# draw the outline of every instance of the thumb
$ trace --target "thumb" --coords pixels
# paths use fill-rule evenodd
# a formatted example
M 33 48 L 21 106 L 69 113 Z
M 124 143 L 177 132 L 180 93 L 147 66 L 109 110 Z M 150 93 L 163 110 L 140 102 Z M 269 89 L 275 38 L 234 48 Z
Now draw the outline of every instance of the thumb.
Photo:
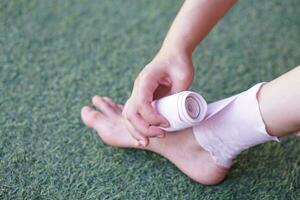
M 182 91 L 187 90 L 192 83 L 194 76 L 194 68 L 192 67 L 178 67 L 176 68 L 175 68 L 169 73 L 172 85 L 171 88 L 171 94 L 177 93 Z
M 188 89 L 191 84 L 193 80 L 193 77 L 185 76 L 180 76 L 182 77 L 178 77 L 174 80 L 172 80 L 171 93 L 172 94 L 174 94 Z
M 172 81 L 171 94 L 174 94 L 188 89 L 190 84 L 186 82 L 182 81 L 174 81 L 173 83 Z

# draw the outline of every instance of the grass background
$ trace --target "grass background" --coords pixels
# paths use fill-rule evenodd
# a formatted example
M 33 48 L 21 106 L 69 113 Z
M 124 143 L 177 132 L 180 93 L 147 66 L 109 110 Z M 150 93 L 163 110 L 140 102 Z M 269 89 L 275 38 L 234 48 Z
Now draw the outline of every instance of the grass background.
M 88 104 L 94 94 L 110 96 L 119 102 L 124 102 L 130 94 L 134 78 L 146 63 L 150 61 L 157 51 L 171 22 L 183 1 L 166 0 L 160 1 L 145 0 L 125 1 L 111 0 L 65 0 L 41 1 L 1 0 L 0 6 L 0 199 L 195 199 L 300 199 L 300 140 L 292 136 L 285 139 L 279 144 L 270 143 L 256 147 L 239 156 L 227 178 L 222 184 L 212 187 L 203 186 L 190 180 L 164 158 L 149 152 L 117 149 L 104 145 L 97 135 L 83 125 L 80 119 L 80 110 L 83 105 Z M 195 52 L 194 57 L 197 73 L 192 89 L 202 92 L 209 102 L 239 92 L 260 81 L 268 81 L 296 66 L 300 63 L 300 4 L 299 0 L 274 1 L 245 0 L 239 2 L 214 29 Z

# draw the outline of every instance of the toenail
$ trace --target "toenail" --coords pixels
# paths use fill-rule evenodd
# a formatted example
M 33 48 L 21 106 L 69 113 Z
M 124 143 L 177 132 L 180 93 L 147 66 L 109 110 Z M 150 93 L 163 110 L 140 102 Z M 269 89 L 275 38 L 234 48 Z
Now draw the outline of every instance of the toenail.
M 139 146 L 143 146 L 143 145 L 141 140 L 138 140 L 138 144 Z
M 100 97 L 98 96 L 94 96 L 92 99 L 93 102 L 97 101 Z
M 146 146 L 146 142 L 142 140 L 140 140 L 138 141 L 139 145 L 145 147 Z
M 168 128 L 170 125 L 167 123 L 163 123 L 158 126 L 160 126 L 164 128 Z

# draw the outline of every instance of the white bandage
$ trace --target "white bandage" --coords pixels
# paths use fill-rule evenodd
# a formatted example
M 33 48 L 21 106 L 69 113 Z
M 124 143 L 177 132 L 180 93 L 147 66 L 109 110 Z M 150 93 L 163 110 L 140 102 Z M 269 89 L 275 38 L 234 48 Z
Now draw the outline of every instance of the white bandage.
M 163 116 L 169 121 L 170 127 L 166 128 L 161 128 L 167 131 L 175 131 L 194 126 L 203 120 L 206 115 L 207 111 L 207 105 L 206 101 L 202 97 L 202 96 L 194 92 L 188 91 L 184 91 L 179 93 L 159 99 L 160 100 L 154 101 L 153 105 L 159 113 Z
M 229 168 L 233 159 L 242 151 L 258 144 L 273 140 L 278 141 L 278 138 L 268 135 L 266 128 L 261 115 L 257 99 L 257 93 L 262 85 L 262 83 L 254 86 L 248 90 L 232 97 L 208 105 L 208 110 L 207 115 L 203 121 L 196 126 L 193 127 L 194 134 L 198 142 L 205 150 L 209 152 L 216 163 L 221 166 Z

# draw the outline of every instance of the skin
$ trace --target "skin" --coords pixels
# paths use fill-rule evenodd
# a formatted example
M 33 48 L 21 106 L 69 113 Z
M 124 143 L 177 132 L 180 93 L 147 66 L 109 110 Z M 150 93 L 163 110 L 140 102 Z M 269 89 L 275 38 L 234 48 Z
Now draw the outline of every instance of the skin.
M 156 112 L 151 105 L 154 100 L 162 97 L 169 93 L 176 93 L 188 89 L 192 82 L 194 77 L 194 69 L 192 59 L 192 54 L 197 45 L 202 41 L 207 34 L 213 27 L 234 4 L 236 0 L 186 0 L 181 8 L 167 34 L 160 50 L 151 62 L 145 66 L 136 78 L 131 96 L 126 103 L 123 111 L 123 115 L 125 120 L 126 126 L 132 136 L 143 146 L 147 146 L 149 142 L 149 137 L 159 136 L 164 138 L 165 132 L 156 126 L 168 127 L 169 125 L 167 120 Z
M 82 119 L 87 127 L 95 129 L 103 141 L 107 144 L 115 147 L 130 148 L 134 148 L 151 151 L 159 154 L 166 158 L 176 165 L 182 172 L 192 179 L 202 184 L 209 185 L 213 185 L 222 181 L 227 173 L 228 169 L 222 167 L 215 164 L 208 152 L 207 152 L 197 143 L 191 128 L 176 132 L 177 133 L 166 133 L 165 138 L 150 138 L 150 144 L 146 147 L 138 145 L 136 140 L 130 134 L 126 126 L 125 120 L 122 116 L 122 106 L 117 104 L 107 97 L 95 96 L 92 100 L 93 104 L 99 111 L 87 106 L 83 107 L 81 113 Z
M 186 129 L 173 133 L 166 133 L 165 138 L 160 138 L 156 137 L 150 138 L 150 143 L 146 147 L 139 145 L 135 139 L 131 135 L 127 128 L 126 119 L 122 116 L 123 106 L 106 97 L 95 96 L 92 100 L 93 104 L 97 110 L 87 106 L 82 108 L 81 115 L 83 122 L 90 128 L 95 129 L 106 144 L 116 147 L 129 148 L 134 148 L 144 150 L 148 150 L 162 155 L 173 163 L 184 173 L 189 177 L 199 183 L 207 185 L 212 185 L 220 183 L 225 177 L 229 169 L 219 166 L 214 162 L 209 153 L 204 150 L 197 142 L 191 128 Z M 274 136 L 281 137 L 286 135 L 291 132 L 295 132 L 300 130 L 300 111 L 300 95 L 299 87 L 300 83 L 300 66 L 270 82 L 262 86 L 257 96 L 261 113 L 269 134 Z
M 284 136 L 288 133 L 294 132 L 298 132 L 300 129 L 300 92 L 299 88 L 300 84 L 300 65 L 285 74 L 263 86 L 258 96 L 261 112 L 269 134 L 275 136 L 280 137 Z

